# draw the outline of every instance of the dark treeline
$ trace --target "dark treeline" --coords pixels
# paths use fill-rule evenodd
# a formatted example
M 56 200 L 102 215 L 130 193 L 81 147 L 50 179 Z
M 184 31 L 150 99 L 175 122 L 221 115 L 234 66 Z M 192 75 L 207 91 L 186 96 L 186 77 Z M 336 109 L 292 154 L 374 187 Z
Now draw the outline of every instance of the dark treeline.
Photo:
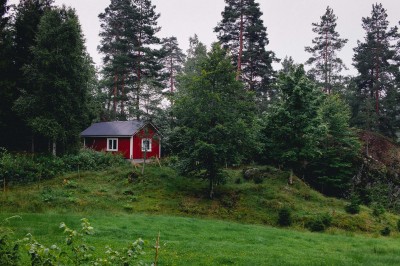
M 248 163 L 272 164 L 290 171 L 289 184 L 294 174 L 325 193 L 342 197 L 351 190 L 353 177 L 358 173 L 362 159 L 361 146 L 356 129 L 377 132 L 396 141 L 399 130 L 400 36 L 397 27 L 388 23 L 386 11 L 381 4 L 373 4 L 372 11 L 360 20 L 366 36 L 354 48 L 353 64 L 359 74 L 344 77 L 342 70 L 347 68 L 338 54 L 347 42 L 336 29 L 338 19 L 329 6 L 319 20 L 309 27 L 316 35 L 305 49 L 311 56 L 306 62 L 296 62 L 289 56 L 282 60 L 282 68 L 274 71 L 272 63 L 281 61 L 268 48 L 269 41 L 259 4 L 254 0 L 228 0 L 214 31 L 219 41 L 208 49 L 194 34 L 186 54 L 180 49 L 176 36 L 160 37 L 159 14 L 150 0 L 111 0 L 109 5 L 99 16 L 101 26 L 99 50 L 103 55 L 102 69 L 96 72 L 84 45 L 84 38 L 74 9 L 54 6 L 52 0 L 23 0 L 15 7 L 8 6 L 6 0 L 0 0 L 0 87 L 0 145 L 12 150 L 44 151 L 65 153 L 75 151 L 79 146 L 79 132 L 92 122 L 137 119 L 151 120 L 162 129 L 164 154 L 179 157 L 178 167 L 182 172 L 195 174 L 210 181 L 210 197 L 215 184 L 223 181 L 223 167 Z

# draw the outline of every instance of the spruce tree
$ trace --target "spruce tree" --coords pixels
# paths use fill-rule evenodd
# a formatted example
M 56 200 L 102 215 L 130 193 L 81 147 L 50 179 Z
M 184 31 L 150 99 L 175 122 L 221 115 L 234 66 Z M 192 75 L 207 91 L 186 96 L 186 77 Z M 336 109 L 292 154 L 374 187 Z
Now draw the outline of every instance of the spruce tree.
M 366 33 L 365 37 L 363 42 L 358 41 L 358 46 L 354 48 L 355 54 L 353 58 L 353 63 L 359 74 L 356 78 L 357 87 L 354 93 L 353 110 L 353 123 L 362 128 L 370 130 L 379 131 L 389 136 L 395 136 L 396 132 L 399 127 L 399 109 L 396 103 L 399 99 L 398 84 L 396 80 L 399 76 L 399 59 L 396 51 L 395 42 L 399 40 L 397 27 L 390 27 L 389 24 L 386 11 L 381 4 L 373 4 L 372 9 L 371 16 L 362 18 L 362 26 Z
M 289 74 L 281 73 L 278 80 L 279 95 L 279 99 L 264 118 L 265 122 L 263 132 L 265 148 L 264 155 L 267 162 L 273 162 L 297 174 L 302 175 L 308 163 L 318 157 L 321 152 L 321 143 L 326 133 L 326 129 L 320 116 L 318 116 L 318 110 L 322 100 L 323 94 L 306 75 L 302 65 L 289 70 Z M 288 183 L 292 183 L 291 178 Z
M 337 18 L 334 14 L 332 9 L 328 6 L 325 13 L 321 18 L 320 23 L 312 23 L 313 28 L 312 31 L 318 35 L 312 40 L 313 46 L 305 47 L 305 51 L 309 52 L 312 56 L 305 63 L 313 66 L 309 72 L 324 89 L 329 94 L 334 90 L 335 86 L 341 79 L 341 72 L 343 68 L 346 68 L 342 60 L 338 57 L 337 53 L 344 47 L 348 40 L 340 38 L 339 34 L 336 30 L 337 22 Z
M 15 108 L 35 134 L 45 138 L 52 142 L 52 152 L 56 155 L 58 143 L 66 152 L 77 148 L 79 144 L 79 134 L 90 122 L 89 86 L 94 72 L 91 61 L 86 52 L 82 33 L 79 22 L 74 10 L 65 7 L 61 8 L 54 8 L 45 12 L 40 22 L 36 36 L 36 44 L 32 48 L 32 62 L 24 66 L 24 76 L 31 83 L 32 90 L 24 92 L 16 102 Z
M 256 92 L 258 96 L 268 98 L 271 91 L 271 84 L 274 78 L 275 73 L 272 67 L 272 62 L 276 60 L 274 53 L 265 49 L 269 42 L 266 29 L 261 18 L 262 14 L 258 3 L 253 0 L 225 0 L 226 4 L 224 11 L 222 13 L 222 19 L 215 28 L 214 30 L 218 35 L 218 39 L 224 48 L 228 49 L 232 55 L 233 59 L 233 63 L 237 70 L 236 74 L 236 78 L 243 81 L 246 85 L 246 89 Z

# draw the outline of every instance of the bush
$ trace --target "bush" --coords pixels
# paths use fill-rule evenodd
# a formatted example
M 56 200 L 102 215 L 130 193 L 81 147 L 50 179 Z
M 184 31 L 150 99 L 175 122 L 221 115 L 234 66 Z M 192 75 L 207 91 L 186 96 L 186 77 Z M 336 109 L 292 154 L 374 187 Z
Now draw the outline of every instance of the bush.
M 389 236 L 391 232 L 391 229 L 387 226 L 380 231 L 380 232 L 382 236 Z
M 350 214 L 356 214 L 360 212 L 359 200 L 355 197 L 353 196 L 349 204 L 345 206 L 345 211 Z
M 397 229 L 400 233 L 400 220 L 398 220 L 397 223 Z
M 322 220 L 317 218 L 310 221 L 306 224 L 306 226 L 310 231 L 315 232 L 321 232 L 325 230 L 326 228 Z
M 332 222 L 332 217 L 329 213 L 326 213 L 319 215 L 314 218 L 306 223 L 306 226 L 310 231 L 315 232 L 321 232 L 331 226 Z
M 0 148 L 0 179 L 5 178 L 7 182 L 16 182 L 20 183 L 33 182 L 45 179 L 50 179 L 67 172 L 82 170 L 93 170 L 91 171 L 101 170 L 126 164 L 126 162 L 122 156 L 103 152 L 98 152 L 88 149 L 81 150 L 78 154 L 72 155 L 66 155 L 62 157 L 57 157 L 49 155 L 38 155 L 34 156 L 27 154 L 11 154 L 3 148 Z
M 372 211 L 373 209 L 372 214 L 373 216 L 378 217 L 384 214 L 386 210 L 385 209 L 382 205 L 382 204 L 377 203 L 373 203 L 372 206 Z
M 278 224 L 281 226 L 290 226 L 292 224 L 292 220 L 291 209 L 287 207 L 282 207 L 284 208 L 280 209 L 278 216 Z

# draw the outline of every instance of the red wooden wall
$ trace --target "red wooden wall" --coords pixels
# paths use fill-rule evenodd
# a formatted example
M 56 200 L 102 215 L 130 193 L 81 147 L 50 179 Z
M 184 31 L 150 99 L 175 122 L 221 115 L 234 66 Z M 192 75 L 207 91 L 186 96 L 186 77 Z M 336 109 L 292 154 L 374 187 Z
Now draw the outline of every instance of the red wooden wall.
M 147 138 L 152 140 L 151 141 L 152 147 L 151 152 L 147 152 L 147 158 L 155 157 L 159 157 L 160 155 L 160 146 L 161 142 L 160 138 L 156 135 L 154 134 L 156 133 L 153 127 L 149 126 L 149 127 L 143 129 L 136 134 L 133 139 L 133 159 L 140 159 L 144 158 L 144 152 L 142 152 L 141 143 L 143 138 Z

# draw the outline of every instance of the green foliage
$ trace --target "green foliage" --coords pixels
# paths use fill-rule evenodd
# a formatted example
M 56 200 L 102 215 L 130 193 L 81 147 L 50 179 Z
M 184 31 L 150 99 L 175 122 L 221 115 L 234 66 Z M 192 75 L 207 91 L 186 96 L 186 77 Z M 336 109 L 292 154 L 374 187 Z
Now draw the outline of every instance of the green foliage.
M 265 160 L 272 161 L 287 168 L 292 169 L 298 174 L 306 164 L 321 154 L 321 144 L 326 133 L 326 128 L 318 115 L 318 109 L 321 103 L 322 97 L 322 92 L 316 88 L 314 84 L 306 77 L 303 67 L 299 66 L 288 74 L 281 73 L 278 84 L 280 91 L 280 100 L 271 108 L 271 112 L 264 117 L 264 122 L 263 135 L 265 146 L 264 154 Z
M 331 226 L 333 218 L 332 217 L 329 213 L 323 213 L 325 214 L 316 215 L 318 216 L 314 217 L 306 223 L 306 226 L 310 231 L 315 232 L 320 232 L 324 231 L 329 227 Z
M 181 77 L 183 81 L 175 100 L 174 109 L 176 126 L 173 133 L 172 141 L 180 160 L 180 169 L 186 173 L 196 173 L 209 180 L 210 184 L 210 196 L 212 196 L 213 186 L 224 176 L 221 170 L 224 166 L 240 163 L 246 159 L 251 158 L 252 154 L 259 146 L 257 139 L 258 128 L 255 113 L 255 107 L 252 94 L 243 90 L 242 84 L 235 80 L 235 73 L 231 65 L 230 60 L 226 52 L 216 43 L 205 59 L 199 62 L 195 71 L 190 71 Z
M 336 55 L 344 46 L 348 40 L 340 38 L 339 34 L 336 30 L 337 22 L 337 17 L 333 12 L 332 8 L 328 6 L 324 15 L 320 17 L 321 19 L 320 23 L 312 23 L 313 27 L 312 31 L 318 35 L 312 40 L 313 46 L 305 47 L 306 52 L 311 53 L 311 57 L 307 60 L 306 64 L 312 65 L 312 68 L 309 73 L 329 95 L 333 91 L 337 92 L 338 87 L 342 85 L 341 82 L 342 77 L 340 73 L 345 66 L 342 60 Z
M 20 264 L 18 262 L 20 258 L 19 251 L 19 243 L 11 240 L 11 232 L 8 230 L 0 226 L 0 261 L 2 266 L 16 266 Z
M 320 153 L 314 160 L 311 160 L 307 166 L 307 173 L 306 180 L 325 194 L 337 196 L 344 196 L 344 194 L 350 187 L 351 183 L 351 179 L 356 173 L 357 163 L 357 159 L 360 153 L 361 144 L 353 129 L 349 127 L 350 115 L 349 108 L 337 94 L 331 94 L 326 96 L 319 107 L 318 114 L 320 120 L 325 128 L 325 134 L 321 142 L 319 143 Z
M 0 179 L 5 178 L 7 182 L 35 182 L 41 180 L 54 178 L 54 177 L 63 173 L 77 171 L 102 170 L 126 164 L 126 162 L 121 155 L 115 155 L 110 153 L 100 152 L 88 149 L 84 149 L 74 155 L 66 155 L 62 157 L 48 156 L 39 155 L 35 156 L 27 154 L 11 154 L 4 149 L 0 150 Z
M 385 213 L 386 211 L 384 207 L 379 203 L 376 203 L 374 202 L 371 207 L 372 207 L 372 213 L 375 217 L 379 217 Z
M 288 169 L 292 169 L 298 176 L 304 176 L 307 182 L 326 194 L 340 196 L 350 187 L 350 182 L 355 173 L 356 161 L 361 146 L 354 132 L 349 126 L 350 114 L 348 108 L 338 95 L 325 95 L 317 88 L 313 82 L 306 77 L 302 66 L 297 67 L 293 66 L 288 73 L 281 73 L 278 85 L 280 89 L 280 100 L 271 108 L 271 112 L 264 117 L 263 137 L 265 145 L 264 160 L 281 165 Z
M 353 195 L 351 198 L 350 203 L 345 206 L 345 211 L 350 214 L 358 214 L 360 211 L 359 199 L 355 196 Z
M 222 14 L 222 19 L 214 29 L 223 48 L 228 49 L 232 55 L 232 60 L 233 64 L 237 70 L 237 74 L 244 83 L 247 89 L 256 92 L 257 97 L 256 100 L 260 102 L 266 103 L 274 97 L 274 92 L 271 85 L 275 79 L 275 73 L 272 67 L 272 62 L 277 61 L 273 52 L 265 50 L 269 42 L 267 34 L 267 30 L 262 19 L 262 14 L 259 3 L 253 0 L 225 0 L 226 5 Z M 264 109 L 264 104 L 259 107 Z
M 354 49 L 355 54 L 353 58 L 353 63 L 359 74 L 355 79 L 356 86 L 351 87 L 354 95 L 352 103 L 353 114 L 352 121 L 358 127 L 369 130 L 382 133 L 387 136 L 395 138 L 400 124 L 399 117 L 398 100 L 399 96 L 398 85 L 399 68 L 397 66 L 399 62 L 398 51 L 398 46 L 399 36 L 397 27 L 390 27 L 387 13 L 381 3 L 377 3 L 372 6 L 371 16 L 362 18 L 362 26 L 365 31 L 365 36 L 363 41 L 358 41 L 357 45 Z
M 380 232 L 382 236 L 389 236 L 391 233 L 391 229 L 387 226 L 383 228 Z
M 101 89 L 106 92 L 103 104 L 106 108 L 104 118 L 110 120 L 125 120 L 130 117 L 150 119 L 153 119 L 160 103 L 162 86 L 160 78 L 162 67 L 161 61 L 163 52 L 156 48 L 160 42 L 157 34 L 161 28 L 157 26 L 157 21 L 160 15 L 156 11 L 156 7 L 152 4 L 151 0 L 142 0 L 130 1 L 126 0 L 118 1 L 113 0 L 105 10 L 98 16 L 101 22 L 101 26 L 99 51 L 104 54 L 102 71 L 103 79 Z
M 400 220 L 397 220 L 397 224 L 396 222 L 397 227 L 397 231 L 399 231 L 400 233 Z
M 49 248 L 38 241 L 30 234 L 26 235 L 22 240 L 11 240 L 6 234 L 0 233 L 0 260 L 2 265 L 7 266 L 13 266 L 20 265 L 21 259 L 19 247 L 20 245 L 24 247 L 27 254 L 29 254 L 30 261 L 32 265 L 122 265 L 131 265 L 135 264 L 140 265 L 144 263 L 138 258 L 145 254 L 143 250 L 144 246 L 144 241 L 140 238 L 130 243 L 127 248 L 119 250 L 115 250 L 107 246 L 103 257 L 94 255 L 94 247 L 89 245 L 85 237 L 93 234 L 94 230 L 88 219 L 84 218 L 81 221 L 81 228 L 77 230 L 70 228 L 64 223 L 60 223 L 60 229 L 62 229 L 65 236 L 65 244 L 53 244 Z
M 292 212 L 290 208 L 287 207 L 283 207 L 285 208 L 280 209 L 278 215 L 278 224 L 281 226 L 288 226 L 292 225 Z
M 31 48 L 33 59 L 24 66 L 24 74 L 30 85 L 31 90 L 22 90 L 22 94 L 14 104 L 14 108 L 24 120 L 34 134 L 44 137 L 55 144 L 69 144 L 64 146 L 65 150 L 75 149 L 79 144 L 79 132 L 90 123 L 92 113 L 90 109 L 89 81 L 94 73 L 93 68 L 86 52 L 79 22 L 74 10 L 70 8 L 62 8 L 54 8 L 46 11 L 40 21 L 35 39 L 37 43 Z

